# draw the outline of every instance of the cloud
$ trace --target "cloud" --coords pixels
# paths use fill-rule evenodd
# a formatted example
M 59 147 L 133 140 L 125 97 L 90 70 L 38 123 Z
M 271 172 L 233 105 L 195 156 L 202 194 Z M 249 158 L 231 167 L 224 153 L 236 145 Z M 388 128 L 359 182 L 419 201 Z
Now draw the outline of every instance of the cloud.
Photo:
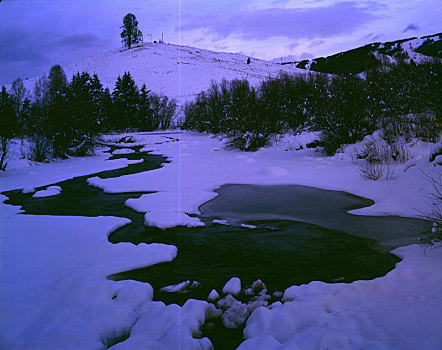
M 85 33 L 81 34 L 77 34 L 66 36 L 59 40 L 54 43 L 54 45 L 58 46 L 58 45 L 62 46 L 77 47 L 87 47 L 100 45 L 100 41 L 98 37 L 97 36 L 90 33 Z
M 410 24 L 404 29 L 402 33 L 404 33 L 410 31 L 416 31 L 420 29 L 419 25 L 411 23 L 412 24 Z
M 257 10 L 242 9 L 231 14 L 227 13 L 211 16 L 183 16 L 181 30 L 202 30 L 215 35 L 219 40 L 234 35 L 246 40 L 260 40 L 276 37 L 301 38 L 309 39 L 316 38 L 327 38 L 351 32 L 378 17 L 373 12 L 381 7 L 377 2 L 352 2 L 346 1 L 327 6 L 308 8 L 272 8 Z
M 284 47 L 290 51 L 292 51 L 299 46 L 299 43 L 295 42 L 293 42 L 289 44 Z
M 313 47 L 322 45 L 327 41 L 323 40 L 319 39 L 321 40 L 315 40 L 309 43 L 309 47 Z
M 48 70 L 51 65 L 56 64 L 64 64 L 69 63 L 73 60 L 82 58 L 91 52 L 103 47 L 107 43 L 101 40 L 95 35 L 91 33 L 82 33 L 67 35 L 62 35 L 58 33 L 31 33 L 9 28 L 3 30 L 0 36 L 0 77 L 3 83 L 14 80 L 18 76 L 29 76 L 38 75 Z
M 37 45 L 32 45 L 32 39 L 29 34 L 21 31 L 15 31 L 12 30 L 8 31 L 4 31 L 0 37 L 0 62 L 22 62 L 35 63 L 39 64 L 48 61 L 47 56 L 39 49 Z

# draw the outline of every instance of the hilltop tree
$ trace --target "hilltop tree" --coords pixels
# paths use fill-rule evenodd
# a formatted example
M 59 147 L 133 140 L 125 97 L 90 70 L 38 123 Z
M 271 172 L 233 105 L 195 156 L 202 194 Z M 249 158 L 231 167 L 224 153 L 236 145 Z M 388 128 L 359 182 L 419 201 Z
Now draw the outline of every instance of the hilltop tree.
M 138 22 L 134 14 L 128 13 L 123 19 L 123 24 L 121 27 L 123 30 L 120 35 L 122 39 L 122 44 L 129 49 L 133 46 L 132 45 L 143 41 L 143 37 L 142 33 L 138 28 Z

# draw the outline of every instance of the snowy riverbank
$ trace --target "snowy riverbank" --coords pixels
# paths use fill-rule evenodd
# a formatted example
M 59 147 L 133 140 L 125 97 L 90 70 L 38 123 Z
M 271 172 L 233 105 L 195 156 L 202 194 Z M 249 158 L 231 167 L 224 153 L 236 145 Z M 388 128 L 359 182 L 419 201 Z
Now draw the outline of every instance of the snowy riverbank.
M 179 341 L 182 349 L 205 349 L 211 346 L 208 338 L 198 339 L 198 329 L 205 321 L 208 306 L 206 302 L 190 301 L 182 307 L 152 301 L 152 288 L 148 284 L 131 281 L 114 282 L 106 279 L 106 275 L 134 268 L 172 260 L 177 254 L 176 247 L 159 244 L 109 244 L 106 236 L 112 229 L 126 223 L 127 219 L 108 217 L 91 218 L 18 215 L 19 209 L 1 203 L 0 207 L 1 249 L 1 318 L 0 348 L 13 349 L 104 349 L 117 339 L 126 340 L 111 348 L 118 349 L 158 348 L 163 349 L 176 349 Z M 347 155 L 324 157 L 312 150 L 286 151 L 283 139 L 277 146 L 251 153 L 224 150 L 220 141 L 207 135 L 184 132 L 163 136 L 176 137 L 179 141 L 164 138 L 160 135 L 134 134 L 132 138 L 147 149 L 169 157 L 171 162 L 156 170 L 109 179 L 91 178 L 89 183 L 111 193 L 141 191 L 159 191 L 126 201 L 128 206 L 145 214 L 145 223 L 163 228 L 179 225 L 202 225 L 199 219 L 188 215 L 198 213 L 199 205 L 215 196 L 213 190 L 226 183 L 263 184 L 296 184 L 346 191 L 373 199 L 376 203 L 373 207 L 356 210 L 358 214 L 396 214 L 413 217 L 426 208 L 425 189 L 429 188 L 422 171 L 431 174 L 440 170 L 429 163 L 426 154 L 430 147 L 424 144 L 418 152 L 421 156 L 407 172 L 402 164 L 396 168 L 397 178 L 390 181 L 364 181 Z M 428 249 L 425 254 L 420 246 L 408 246 L 394 251 L 404 260 L 386 276 L 372 281 L 360 281 L 349 284 L 328 284 L 316 282 L 287 289 L 284 296 L 287 302 L 274 304 L 270 309 L 258 308 L 249 319 L 244 334 L 248 339 L 240 348 L 281 349 L 361 349 L 437 349 L 442 342 L 440 325 L 442 321 L 442 278 L 439 272 L 442 261 L 442 249 Z M 108 155 L 101 154 L 91 158 L 74 158 L 59 162 L 28 167 L 19 160 L 10 161 L 11 169 L 0 175 L 0 191 L 49 185 L 60 180 L 123 166 L 129 162 L 124 160 L 105 161 Z M 107 136 L 108 141 L 121 140 L 120 136 Z

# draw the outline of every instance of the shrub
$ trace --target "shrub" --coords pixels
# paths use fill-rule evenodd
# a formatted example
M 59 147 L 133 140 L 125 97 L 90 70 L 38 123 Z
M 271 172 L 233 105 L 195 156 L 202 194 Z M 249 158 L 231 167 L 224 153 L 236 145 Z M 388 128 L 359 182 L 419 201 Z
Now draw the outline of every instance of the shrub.
M 367 180 L 378 180 L 383 176 L 384 172 L 384 164 L 380 163 L 373 163 L 366 160 L 361 160 L 358 162 L 359 170 L 363 178 Z
M 30 146 L 28 155 L 28 159 L 32 161 L 39 162 L 44 162 L 50 159 L 52 153 L 52 149 L 50 141 L 45 137 L 36 135 L 32 135 L 30 142 Z
M 421 217 L 430 221 L 433 223 L 431 230 L 422 235 L 423 236 L 419 238 L 422 243 L 426 245 L 434 245 L 442 240 L 442 176 L 439 172 L 439 174 L 433 176 L 426 174 L 425 175 L 430 186 L 430 190 L 426 192 L 428 202 L 429 209 L 421 213 Z

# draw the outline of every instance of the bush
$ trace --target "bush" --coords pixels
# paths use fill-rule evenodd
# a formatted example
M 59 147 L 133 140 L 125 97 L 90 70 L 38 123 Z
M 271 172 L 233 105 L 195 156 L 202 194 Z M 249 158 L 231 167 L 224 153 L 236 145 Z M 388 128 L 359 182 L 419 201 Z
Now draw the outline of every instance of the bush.
M 426 245 L 434 245 L 437 243 L 442 241 L 442 176 L 439 172 L 439 174 L 433 176 L 426 174 L 427 180 L 430 185 L 430 190 L 426 192 L 428 202 L 429 209 L 421 213 L 421 217 L 430 221 L 433 223 L 431 231 L 428 232 L 419 238 L 421 242 Z
M 367 180 L 380 180 L 384 173 L 384 164 L 375 162 L 370 162 L 366 160 L 361 160 L 358 162 L 359 170 L 363 178 Z
M 39 162 L 44 162 L 50 159 L 52 153 L 52 149 L 50 141 L 45 137 L 37 135 L 32 135 L 30 142 L 30 146 L 28 155 L 28 159 L 32 161 Z

